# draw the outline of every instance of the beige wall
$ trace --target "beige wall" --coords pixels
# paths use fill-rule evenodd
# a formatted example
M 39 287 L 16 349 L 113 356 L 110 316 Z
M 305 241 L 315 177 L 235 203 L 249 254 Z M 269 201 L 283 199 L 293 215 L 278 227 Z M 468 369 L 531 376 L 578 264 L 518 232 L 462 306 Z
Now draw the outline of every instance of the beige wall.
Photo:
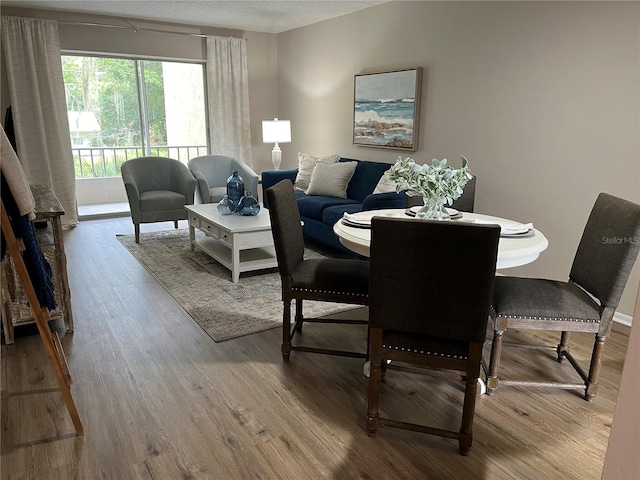
M 354 73 L 420 66 L 424 69 L 419 150 L 412 155 L 419 163 L 445 157 L 457 164 L 462 153 L 469 159 L 472 172 L 478 176 L 476 210 L 532 223 L 549 237 L 549 249 L 532 265 L 506 271 L 510 274 L 566 279 L 584 225 L 598 193 L 604 191 L 640 203 L 640 72 L 639 35 L 640 3 L 632 2 L 393 2 L 278 35 L 279 117 L 292 120 L 292 144 L 283 145 L 283 168 L 294 167 L 298 150 L 318 155 L 338 153 L 344 156 L 392 163 L 401 151 L 354 146 L 351 139 Z M 618 311 L 631 316 L 640 267 L 637 263 Z

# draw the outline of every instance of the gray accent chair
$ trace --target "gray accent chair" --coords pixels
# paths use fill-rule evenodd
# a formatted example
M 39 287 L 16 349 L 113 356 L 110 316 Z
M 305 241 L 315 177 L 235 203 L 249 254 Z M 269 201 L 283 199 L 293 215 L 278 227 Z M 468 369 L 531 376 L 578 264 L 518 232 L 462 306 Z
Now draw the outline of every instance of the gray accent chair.
M 173 221 L 175 228 L 178 228 L 178 220 L 187 219 L 187 213 L 184 206 L 193 204 L 196 184 L 196 180 L 185 165 L 178 160 L 161 157 L 141 157 L 124 162 L 121 167 L 121 171 L 131 211 L 131 215 L 135 230 L 135 241 L 139 244 L 140 236 L 140 224 L 167 221 Z
M 266 190 L 273 237 L 282 289 L 283 311 L 283 339 L 281 349 L 283 360 L 289 360 L 291 350 L 306 352 L 361 358 L 367 358 L 366 343 L 360 352 L 305 346 L 293 343 L 294 336 L 301 333 L 304 322 L 355 324 L 367 324 L 366 320 L 342 318 L 304 318 L 303 313 L 303 300 L 319 301 L 368 306 L 369 294 L 369 264 L 367 260 L 331 258 L 305 258 L 305 247 L 300 216 L 292 182 L 286 178 Z M 291 328 L 291 303 L 295 299 L 295 325 Z
M 371 436 L 375 435 L 379 424 L 450 438 L 458 439 L 460 454 L 467 455 L 472 443 L 472 431 L 478 382 L 494 283 L 500 228 L 496 225 L 483 225 L 410 219 L 374 217 L 372 221 L 369 314 L 370 338 L 369 344 L 370 370 L 368 394 L 367 432 Z M 379 406 L 382 377 L 386 370 L 397 370 L 409 372 L 431 373 L 440 376 L 446 374 L 465 382 L 460 429 L 455 431 L 380 417 Z M 386 391 L 382 399 L 394 395 L 394 391 Z M 451 408 L 458 404 L 458 400 L 451 400 Z
M 246 192 L 250 192 L 257 200 L 258 196 L 258 175 L 247 165 L 241 161 L 232 157 L 220 155 L 207 155 L 205 156 L 196 157 L 188 161 L 188 166 L 191 172 L 197 181 L 197 200 L 202 203 L 216 203 L 220 201 L 226 193 L 226 186 L 228 178 L 233 172 L 237 170 L 244 183 Z
M 597 393 L 601 359 L 605 341 L 611 330 L 612 320 L 640 247 L 640 205 L 601 192 L 595 203 L 587 222 L 573 262 L 568 281 L 558 281 L 543 279 L 504 277 L 496 277 L 492 315 L 494 332 L 487 381 L 487 392 L 492 395 L 499 385 L 509 385 L 564 388 L 568 389 L 585 388 L 584 398 L 591 402 Z M 498 373 L 503 345 L 503 336 L 507 329 L 561 331 L 560 342 L 556 347 L 539 345 L 504 344 L 514 346 L 555 349 L 558 363 L 566 358 L 583 380 L 579 384 L 554 381 L 527 381 L 498 379 Z M 570 352 L 569 341 L 570 332 L 588 332 L 596 334 L 588 372 L 584 370 Z

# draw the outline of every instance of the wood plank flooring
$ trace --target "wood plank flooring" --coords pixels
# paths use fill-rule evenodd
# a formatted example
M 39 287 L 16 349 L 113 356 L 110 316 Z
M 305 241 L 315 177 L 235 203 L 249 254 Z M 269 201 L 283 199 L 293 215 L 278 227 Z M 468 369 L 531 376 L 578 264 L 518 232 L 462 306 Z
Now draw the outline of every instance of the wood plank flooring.
M 365 429 L 367 379 L 362 375 L 362 360 L 292 352 L 290 363 L 283 363 L 280 352 L 281 330 L 275 329 L 215 344 L 115 238 L 116 233 L 133 234 L 130 218 L 86 221 L 64 233 L 76 332 L 62 337 L 74 383 L 72 390 L 86 433 L 77 438 L 38 335 L 18 337 L 14 345 L 2 345 L 1 446 L 2 479 L 542 479 L 551 478 L 600 479 L 630 328 L 616 325 L 605 347 L 600 393 L 592 404 L 582 400 L 581 391 L 540 389 L 502 388 L 493 397 L 481 396 L 477 403 L 473 446 L 468 457 L 459 456 L 455 440 L 381 427 L 376 437 L 368 438 Z M 408 421 L 438 422 L 444 428 L 458 428 L 462 386 L 447 380 L 390 371 L 382 390 L 381 409 L 389 416 L 399 416 Z M 504 375 L 541 375 L 574 381 L 571 367 L 554 362 L 550 353 L 506 350 L 502 361 Z M 347 346 L 363 346 L 367 335 L 363 327 L 307 325 L 302 336 L 329 343 L 340 342 Z M 580 359 L 588 358 L 593 336 L 573 335 L 573 353 Z M 172 228 L 171 222 L 144 226 L 141 233 Z

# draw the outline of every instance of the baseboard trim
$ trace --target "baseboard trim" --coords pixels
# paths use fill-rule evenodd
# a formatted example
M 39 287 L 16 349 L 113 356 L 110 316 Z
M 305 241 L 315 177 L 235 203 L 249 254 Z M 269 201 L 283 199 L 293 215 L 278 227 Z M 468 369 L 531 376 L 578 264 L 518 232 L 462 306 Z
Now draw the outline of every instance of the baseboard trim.
M 632 317 L 628 315 L 620 313 L 621 312 L 615 312 L 613 320 L 616 322 L 630 327 L 632 323 Z

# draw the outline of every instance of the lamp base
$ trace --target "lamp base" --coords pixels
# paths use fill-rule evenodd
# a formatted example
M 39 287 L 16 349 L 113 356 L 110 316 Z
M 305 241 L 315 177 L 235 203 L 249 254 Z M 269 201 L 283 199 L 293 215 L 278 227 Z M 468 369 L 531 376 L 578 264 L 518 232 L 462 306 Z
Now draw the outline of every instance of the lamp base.
M 281 161 L 281 150 L 277 142 L 275 145 L 272 151 L 272 161 L 275 170 L 279 170 L 280 169 Z

